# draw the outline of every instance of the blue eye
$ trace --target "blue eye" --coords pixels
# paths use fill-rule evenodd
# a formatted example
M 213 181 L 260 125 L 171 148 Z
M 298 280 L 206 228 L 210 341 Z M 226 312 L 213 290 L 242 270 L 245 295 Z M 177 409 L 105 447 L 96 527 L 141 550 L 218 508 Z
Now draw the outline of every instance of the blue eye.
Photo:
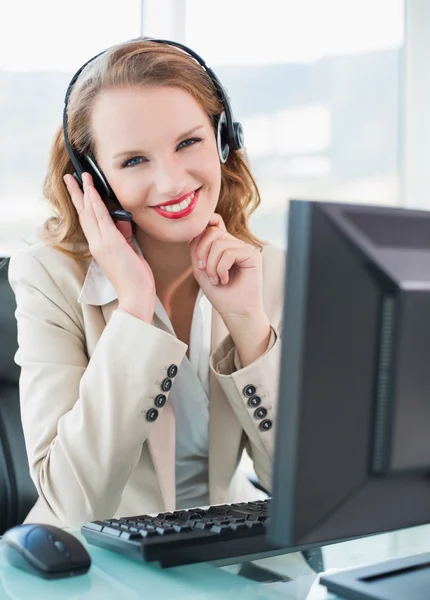
M 202 141 L 201 138 L 191 138 L 183 141 L 177 146 L 177 150 L 191 146 L 197 143 Z
M 136 165 L 141 163 L 145 160 L 144 158 L 140 156 L 136 156 L 123 162 L 121 166 L 122 168 L 136 166 Z

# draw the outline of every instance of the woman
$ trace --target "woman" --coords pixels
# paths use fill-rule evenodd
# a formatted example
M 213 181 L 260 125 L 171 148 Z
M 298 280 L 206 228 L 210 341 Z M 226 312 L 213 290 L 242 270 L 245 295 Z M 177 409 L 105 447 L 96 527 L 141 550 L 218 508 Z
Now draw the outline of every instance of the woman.
M 248 229 L 248 219 L 260 200 L 241 145 L 232 139 L 227 100 L 209 71 L 176 45 L 141 39 L 115 46 L 87 63 L 68 90 L 64 123 L 54 139 L 44 191 L 56 215 L 46 222 L 39 242 L 13 256 L 9 276 L 17 301 L 21 411 L 30 471 L 40 496 L 26 520 L 76 527 L 90 520 L 163 511 L 178 508 L 255 499 L 261 496 L 237 467 L 246 447 L 262 486 L 269 490 L 276 412 L 284 265 L 284 252 L 257 240 Z M 113 197 L 128 220 L 117 220 L 102 192 L 101 177 L 105 179 Z M 71 176 L 79 156 L 89 170 Z

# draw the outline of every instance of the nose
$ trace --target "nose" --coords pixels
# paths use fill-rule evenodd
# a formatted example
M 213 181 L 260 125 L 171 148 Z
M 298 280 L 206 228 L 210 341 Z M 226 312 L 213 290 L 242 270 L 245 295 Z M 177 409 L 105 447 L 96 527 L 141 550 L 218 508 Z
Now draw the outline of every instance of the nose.
M 155 168 L 154 177 L 154 185 L 158 194 L 164 198 L 173 198 L 185 192 L 186 174 L 185 170 L 178 160 L 173 157 L 171 158 L 166 158 L 158 163 Z

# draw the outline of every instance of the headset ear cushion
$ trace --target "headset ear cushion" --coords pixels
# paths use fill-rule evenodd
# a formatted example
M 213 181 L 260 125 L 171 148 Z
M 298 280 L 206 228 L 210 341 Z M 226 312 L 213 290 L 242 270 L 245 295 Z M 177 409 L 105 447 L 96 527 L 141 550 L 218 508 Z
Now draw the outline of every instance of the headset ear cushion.
M 217 146 L 219 158 L 221 163 L 225 163 L 228 157 L 230 148 L 229 146 L 228 139 L 227 122 L 225 112 L 222 112 L 218 120 L 217 127 L 217 133 L 216 137 L 217 141 Z
M 235 150 L 238 150 L 244 147 L 244 133 L 242 124 L 239 122 L 235 122 L 233 123 L 234 133 L 234 138 Z

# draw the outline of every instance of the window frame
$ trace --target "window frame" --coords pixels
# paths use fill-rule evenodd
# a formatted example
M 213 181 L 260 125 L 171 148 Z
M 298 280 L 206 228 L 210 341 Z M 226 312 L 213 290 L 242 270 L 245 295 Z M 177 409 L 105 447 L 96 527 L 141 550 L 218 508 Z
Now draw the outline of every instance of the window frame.
M 405 0 L 405 27 L 403 60 L 401 77 L 399 112 L 399 205 L 407 208 L 430 209 L 430 112 L 429 108 L 430 104 L 430 3 L 426 0 Z

